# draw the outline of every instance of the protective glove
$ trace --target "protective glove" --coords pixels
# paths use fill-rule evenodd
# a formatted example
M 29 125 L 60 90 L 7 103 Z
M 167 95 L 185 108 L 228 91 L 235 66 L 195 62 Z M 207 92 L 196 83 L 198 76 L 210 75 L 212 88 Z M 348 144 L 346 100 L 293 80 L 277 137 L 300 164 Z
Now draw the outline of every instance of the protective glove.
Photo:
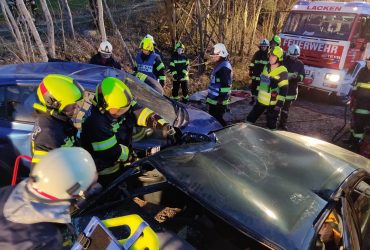
M 288 73 L 288 79 L 294 79 L 298 77 L 298 76 L 297 72 L 293 72 L 295 73 Z
M 165 124 L 162 129 L 162 136 L 167 139 L 168 138 L 173 138 L 176 133 L 175 129 L 170 125 L 169 124 Z

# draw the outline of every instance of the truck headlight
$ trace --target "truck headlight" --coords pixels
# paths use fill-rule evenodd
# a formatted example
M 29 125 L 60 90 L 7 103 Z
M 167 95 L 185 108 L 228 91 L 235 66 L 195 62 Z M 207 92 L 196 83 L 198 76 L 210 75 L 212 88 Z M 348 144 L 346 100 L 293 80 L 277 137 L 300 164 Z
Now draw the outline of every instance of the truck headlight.
M 329 73 L 325 75 L 325 80 L 327 80 L 331 82 L 338 82 L 340 78 L 340 75 L 336 74 L 333 74 Z

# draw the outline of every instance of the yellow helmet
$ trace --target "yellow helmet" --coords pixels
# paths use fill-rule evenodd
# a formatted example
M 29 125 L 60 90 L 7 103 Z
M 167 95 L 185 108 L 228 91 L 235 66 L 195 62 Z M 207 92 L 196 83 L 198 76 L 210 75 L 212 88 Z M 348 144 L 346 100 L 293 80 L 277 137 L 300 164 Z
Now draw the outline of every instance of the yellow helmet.
M 174 51 L 175 49 L 175 51 L 180 48 L 183 48 L 181 49 L 185 50 L 185 46 L 179 41 L 177 43 L 176 41 L 175 47 Z
M 132 250 L 141 250 L 145 249 L 150 250 L 159 250 L 159 241 L 158 237 L 151 227 L 138 215 L 134 214 L 108 219 L 102 221 L 105 226 L 109 228 L 113 227 L 124 226 L 126 227 L 128 232 L 127 237 L 123 239 L 119 239 L 119 242 L 125 246 L 125 249 Z
M 72 78 L 67 76 L 56 74 L 50 74 L 45 77 L 39 85 L 37 91 L 37 95 L 40 102 L 47 107 L 58 110 L 59 112 L 63 110 L 67 105 L 74 104 L 83 98 L 83 87 L 79 84 Z
M 140 44 L 140 48 L 144 50 L 150 51 L 154 51 L 154 46 L 153 42 L 149 37 L 145 37 L 141 42 Z
M 98 106 L 104 109 L 104 110 L 108 110 L 114 108 L 120 109 L 121 108 L 127 107 L 131 104 L 133 100 L 133 96 L 130 90 L 127 85 L 123 83 L 120 79 L 112 77 L 107 77 L 97 86 L 96 91 L 95 100 Z
M 283 61 L 283 56 L 284 52 L 282 48 L 278 46 L 277 45 L 274 49 L 270 50 L 270 54 L 276 56 L 280 62 Z

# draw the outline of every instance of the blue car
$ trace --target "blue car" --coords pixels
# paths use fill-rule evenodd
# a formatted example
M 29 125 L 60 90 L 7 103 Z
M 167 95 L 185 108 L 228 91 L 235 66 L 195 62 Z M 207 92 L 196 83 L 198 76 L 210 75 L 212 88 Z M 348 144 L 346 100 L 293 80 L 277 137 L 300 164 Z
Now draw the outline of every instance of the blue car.
M 32 104 L 35 100 L 35 89 L 42 77 L 50 73 L 59 73 L 72 76 L 84 85 L 86 89 L 93 90 L 95 85 L 106 76 L 117 76 L 129 85 L 139 102 L 151 108 L 181 130 L 182 136 L 177 144 L 169 145 L 159 138 L 151 137 L 136 142 L 136 149 L 154 151 L 161 147 L 160 151 L 143 157 L 129 167 L 105 189 L 89 198 L 72 212 L 74 224 L 78 232 L 82 232 L 93 216 L 103 219 L 138 213 L 157 233 L 161 250 L 174 249 L 285 249 L 289 250 L 332 249 L 370 250 L 370 161 L 361 156 L 321 140 L 284 131 L 271 131 L 248 124 L 242 123 L 223 128 L 214 119 L 204 112 L 172 101 L 125 72 L 98 66 L 70 63 L 14 65 L 0 67 L 0 84 L 1 147 L 0 160 L 10 168 L 15 156 L 19 154 L 29 154 L 29 135 L 32 128 Z M 127 228 L 121 231 L 112 228 L 112 234 L 119 239 L 128 239 Z M 1 178 L 8 168 L 2 168 Z
M 180 128 L 184 132 L 192 132 L 202 134 L 206 134 L 214 130 L 220 129 L 221 125 L 211 116 L 206 113 L 194 108 L 187 107 L 179 103 L 174 102 L 163 96 L 152 88 L 131 75 L 123 71 L 101 66 L 87 64 L 63 62 L 39 63 L 12 65 L 0 66 L 0 153 L 0 185 L 10 184 L 14 161 L 18 155 L 31 155 L 30 146 L 30 133 L 32 129 L 35 118 L 33 108 L 33 103 L 37 102 L 36 91 L 38 85 L 45 76 L 52 73 L 68 75 L 80 82 L 87 91 L 86 96 L 91 97 L 95 91 L 95 87 L 103 79 L 108 76 L 112 76 L 120 78 L 130 87 L 138 102 L 152 109 L 161 115 L 175 126 Z M 153 149 L 157 151 L 159 147 L 167 145 L 165 140 L 152 136 L 136 142 L 134 142 L 134 148 L 148 152 Z M 86 99 L 82 106 L 90 101 Z M 26 168 L 19 167 L 21 171 Z M 22 163 L 27 166 L 26 162 Z

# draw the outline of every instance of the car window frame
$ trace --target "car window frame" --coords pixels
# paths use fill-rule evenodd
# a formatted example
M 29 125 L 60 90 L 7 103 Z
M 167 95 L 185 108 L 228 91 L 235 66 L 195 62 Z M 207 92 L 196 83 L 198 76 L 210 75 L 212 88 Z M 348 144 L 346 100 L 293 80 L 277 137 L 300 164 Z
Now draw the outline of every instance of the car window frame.
M 347 197 L 341 197 L 341 205 L 342 203 L 341 211 L 343 223 L 343 238 L 344 248 L 347 249 L 360 250 L 358 230 L 358 224 L 356 220 L 355 222 L 355 216 L 353 207 L 351 206 L 351 202 L 349 201 Z
M 348 198 L 347 199 L 352 211 L 352 219 L 354 220 L 356 229 L 356 233 L 359 244 L 360 244 L 359 249 L 361 249 L 362 243 L 362 236 L 360 223 L 358 219 L 359 219 L 356 213 L 355 205 L 351 198 L 351 193 L 354 192 L 355 192 L 355 187 L 359 185 L 359 183 L 363 182 L 364 181 L 368 183 L 369 185 L 370 181 L 370 177 L 368 176 L 360 179 L 353 185 L 348 194 Z

